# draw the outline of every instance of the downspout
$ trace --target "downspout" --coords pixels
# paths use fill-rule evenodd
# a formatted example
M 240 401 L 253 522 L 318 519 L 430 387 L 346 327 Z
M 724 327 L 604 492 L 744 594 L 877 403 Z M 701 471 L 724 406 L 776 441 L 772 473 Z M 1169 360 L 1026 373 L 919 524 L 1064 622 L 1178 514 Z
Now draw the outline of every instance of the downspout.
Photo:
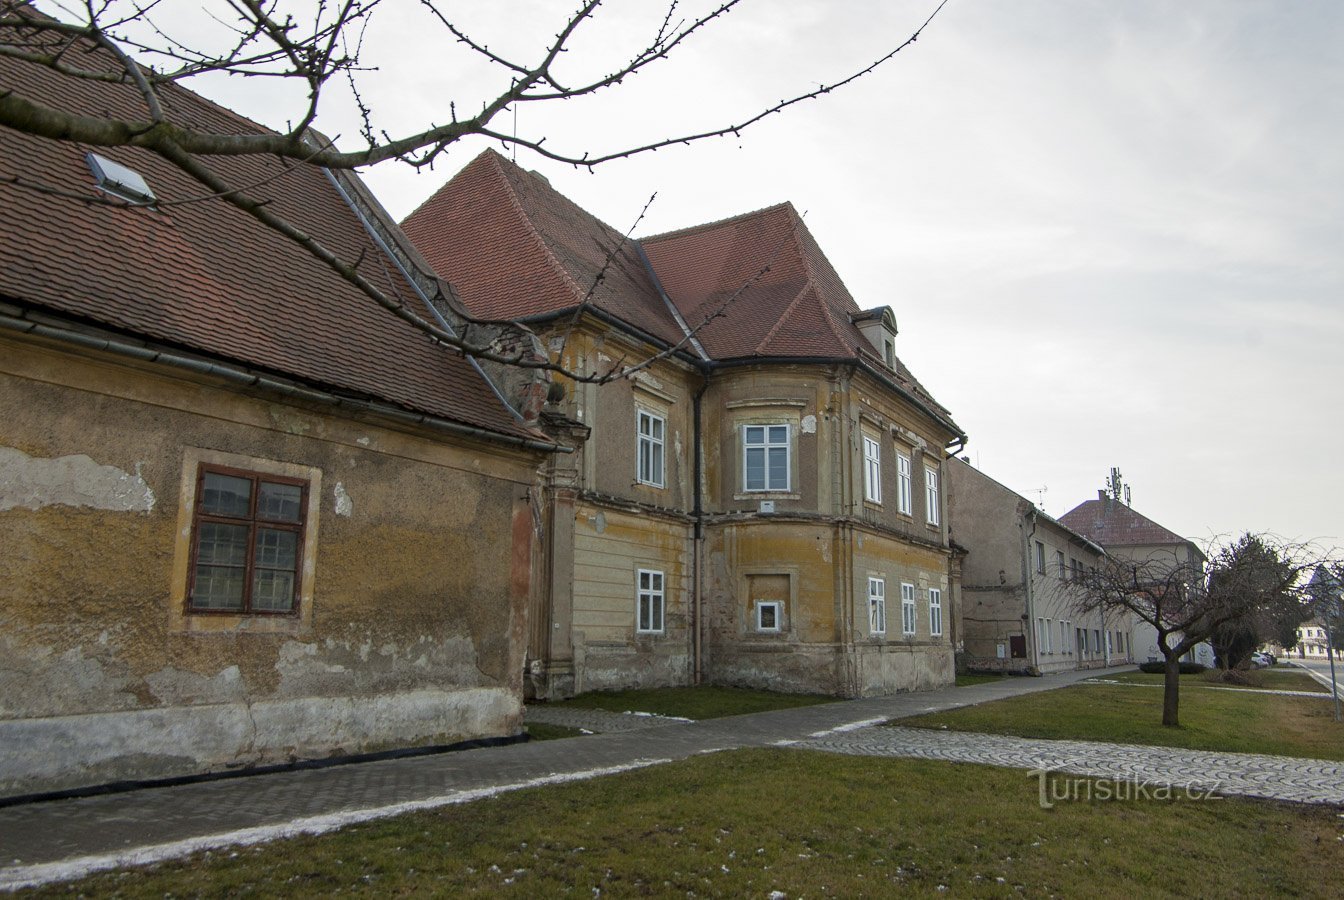
M 1025 560 L 1024 579 L 1027 620 L 1025 631 L 1032 649 L 1031 658 L 1039 674 L 1041 670 L 1039 635 L 1034 609 L 1034 567 L 1032 555 L 1032 541 L 1036 528 L 1037 509 L 1032 505 L 1025 515 L 1030 524 L 1030 530 L 1025 532 L 1024 541 Z
M 709 371 L 705 367 L 702 371 L 702 384 L 693 396 L 693 516 L 692 593 L 693 637 L 693 685 L 701 685 L 703 678 L 702 646 L 703 636 L 703 571 L 704 515 L 702 495 L 703 452 L 702 443 L 702 399 L 709 386 Z

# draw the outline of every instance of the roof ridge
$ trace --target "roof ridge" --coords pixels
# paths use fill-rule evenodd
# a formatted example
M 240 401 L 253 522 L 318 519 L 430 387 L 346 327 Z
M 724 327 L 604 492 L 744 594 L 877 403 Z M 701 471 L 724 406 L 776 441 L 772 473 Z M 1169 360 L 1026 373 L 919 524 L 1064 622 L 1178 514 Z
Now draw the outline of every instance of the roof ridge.
M 571 290 L 575 298 L 576 305 L 582 303 L 586 294 L 556 257 L 527 212 L 518 196 L 514 185 L 504 169 L 505 164 L 512 166 L 524 177 L 531 178 L 528 172 L 505 158 L 492 148 L 488 148 L 479 155 L 478 159 L 485 157 L 502 182 L 509 202 L 512 208 L 524 224 L 527 234 L 540 249 L 549 266 Z
M 757 345 L 753 349 L 754 354 L 761 354 L 765 346 L 771 341 L 791 315 L 809 289 L 816 291 L 816 287 L 810 279 L 805 281 L 802 287 L 782 313 L 776 322 Z
M 848 349 L 849 344 L 841 333 L 830 304 L 827 300 L 821 286 L 812 257 L 804 240 L 803 231 L 806 227 L 802 217 L 790 203 L 787 207 L 790 214 L 790 233 L 793 238 L 792 242 L 802 264 L 803 269 L 806 274 L 806 284 L 812 287 L 815 293 L 825 321 L 842 349 Z M 848 293 L 848 288 L 841 283 L 841 287 Z M 856 349 L 855 356 L 859 355 Z
M 781 209 L 793 209 L 791 201 L 786 200 L 769 206 L 696 225 L 693 225 L 640 238 L 642 242 L 653 242 L 687 235 L 720 227 L 737 221 L 760 216 Z

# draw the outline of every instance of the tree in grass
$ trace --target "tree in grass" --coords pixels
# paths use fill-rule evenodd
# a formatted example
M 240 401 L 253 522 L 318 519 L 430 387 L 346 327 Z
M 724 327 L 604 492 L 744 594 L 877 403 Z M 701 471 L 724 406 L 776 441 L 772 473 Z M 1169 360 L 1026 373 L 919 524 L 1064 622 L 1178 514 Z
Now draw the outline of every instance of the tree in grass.
M 1310 546 L 1282 541 L 1267 535 L 1249 533 L 1234 541 L 1210 548 L 1206 564 L 1181 559 L 1170 551 L 1158 551 L 1143 557 L 1110 556 L 1094 571 L 1081 572 L 1073 581 L 1079 613 L 1100 612 L 1105 615 L 1134 615 L 1154 628 L 1164 664 L 1163 726 L 1179 727 L 1179 666 L 1181 657 L 1220 631 L 1239 629 L 1268 610 L 1306 602 L 1309 598 L 1304 575 L 1314 570 L 1320 559 Z

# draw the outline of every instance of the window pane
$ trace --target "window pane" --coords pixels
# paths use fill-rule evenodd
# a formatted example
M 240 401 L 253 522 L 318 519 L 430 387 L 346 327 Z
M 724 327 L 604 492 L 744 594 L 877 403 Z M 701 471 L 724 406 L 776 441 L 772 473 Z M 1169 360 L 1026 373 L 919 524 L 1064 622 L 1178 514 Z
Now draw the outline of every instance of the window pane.
M 246 526 L 204 522 L 200 524 L 197 564 L 206 565 L 246 566 L 248 531 Z
M 651 629 L 655 631 L 659 631 L 663 630 L 663 598 L 659 595 L 655 595 L 651 600 Z
M 773 444 L 786 444 L 788 440 L 788 426 L 782 425 L 769 427 L 769 442 Z
M 301 503 L 302 499 L 302 488 L 296 485 L 261 482 L 257 512 L 258 517 L 275 521 L 300 522 L 302 515 Z
M 250 516 L 250 506 L 252 483 L 250 479 L 243 478 L 212 472 L 206 472 L 203 479 L 202 506 L 204 512 L 214 515 L 245 517 Z
M 788 461 L 786 448 L 772 446 L 769 450 L 769 487 L 773 489 L 782 490 L 787 488 L 788 482 Z
M 765 452 L 763 448 L 755 447 L 749 447 L 746 451 L 746 475 L 745 484 L 747 490 L 765 490 Z
M 267 528 L 259 528 L 256 535 L 255 554 L 255 564 L 259 567 L 283 569 L 293 572 L 296 563 L 297 533 Z
M 236 567 L 198 565 L 191 603 L 192 608 L 210 609 L 240 610 L 243 606 L 244 568 Z
M 254 573 L 252 605 L 254 610 L 275 611 L 289 611 L 293 609 L 294 587 L 295 580 L 293 571 L 258 570 Z
M 744 430 L 744 443 L 751 445 L 758 445 L 765 443 L 765 429 L 761 426 L 747 426 Z

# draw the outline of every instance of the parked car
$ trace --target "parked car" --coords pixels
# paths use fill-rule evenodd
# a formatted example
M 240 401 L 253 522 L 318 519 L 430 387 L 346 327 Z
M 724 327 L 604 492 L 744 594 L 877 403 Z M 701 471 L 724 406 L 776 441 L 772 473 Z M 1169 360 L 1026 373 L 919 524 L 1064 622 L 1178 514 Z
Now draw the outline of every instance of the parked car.
M 1273 656 L 1265 652 L 1257 651 L 1252 654 L 1250 659 L 1252 667 L 1258 668 L 1273 666 L 1275 661 Z

